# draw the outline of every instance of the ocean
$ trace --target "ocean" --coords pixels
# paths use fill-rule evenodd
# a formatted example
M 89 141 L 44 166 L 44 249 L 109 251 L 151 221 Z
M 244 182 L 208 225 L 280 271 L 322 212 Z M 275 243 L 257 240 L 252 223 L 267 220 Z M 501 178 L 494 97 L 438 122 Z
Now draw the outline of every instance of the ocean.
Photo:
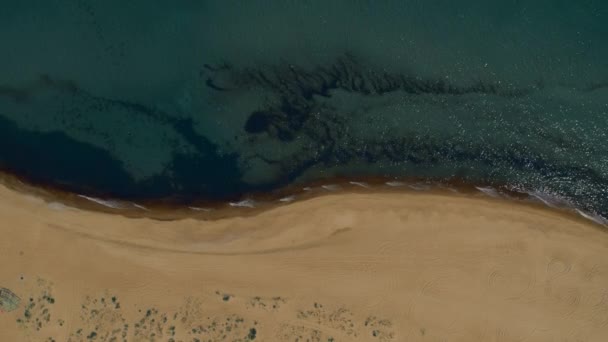
M 425 184 L 454 183 L 522 193 L 552 205 L 572 207 L 600 221 L 608 217 L 608 2 L 591 0 L 429 1 L 208 1 L 180 0 L 158 3 L 148 1 L 26 0 L 3 4 L 0 25 L 0 169 L 34 183 L 84 195 L 131 200 L 175 199 L 183 202 L 238 200 L 249 194 L 337 179 L 402 181 L 414 179 Z

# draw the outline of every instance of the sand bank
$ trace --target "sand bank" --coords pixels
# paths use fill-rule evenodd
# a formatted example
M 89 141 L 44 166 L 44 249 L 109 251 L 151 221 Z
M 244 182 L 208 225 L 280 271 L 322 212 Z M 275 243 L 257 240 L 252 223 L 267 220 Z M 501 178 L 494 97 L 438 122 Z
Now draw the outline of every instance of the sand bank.
M 209 221 L 194 220 L 162 221 L 86 211 L 44 201 L 0 186 L 0 285 L 21 298 L 18 309 L 0 314 L 0 341 L 172 341 L 456 341 L 606 341 L 608 331 L 608 234 L 600 228 L 550 211 L 505 201 L 424 193 L 332 194 L 290 204 L 249 216 Z

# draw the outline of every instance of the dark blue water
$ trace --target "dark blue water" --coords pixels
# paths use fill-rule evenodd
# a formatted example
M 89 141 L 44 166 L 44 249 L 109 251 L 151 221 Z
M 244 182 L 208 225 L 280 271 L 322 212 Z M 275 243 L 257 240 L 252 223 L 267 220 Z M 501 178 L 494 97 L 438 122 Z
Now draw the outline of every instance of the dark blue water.
M 133 199 L 142 198 L 227 199 L 254 191 L 267 191 L 289 185 L 337 177 L 379 176 L 490 185 L 535 194 L 608 218 L 608 1 L 504 1 L 497 4 L 484 1 L 305 1 L 174 1 L 156 5 L 146 1 L 4 1 L 0 21 L 0 167 L 28 179 L 77 192 Z

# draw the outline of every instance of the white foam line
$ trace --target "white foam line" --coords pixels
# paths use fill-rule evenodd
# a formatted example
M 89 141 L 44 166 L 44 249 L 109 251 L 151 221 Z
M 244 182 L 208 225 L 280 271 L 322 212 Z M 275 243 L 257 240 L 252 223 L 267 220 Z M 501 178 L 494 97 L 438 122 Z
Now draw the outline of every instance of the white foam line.
M 363 182 L 352 181 L 348 182 L 353 185 L 355 185 L 365 188 L 370 188 L 370 187 L 367 183 Z
M 294 200 L 295 200 L 295 196 L 291 195 L 292 196 L 287 196 L 279 199 L 280 202 L 290 202 Z
M 132 203 L 134 207 L 135 206 L 137 208 L 141 209 L 145 211 L 150 211 L 149 209 L 142 205 L 140 205 L 136 203 Z
M 407 186 L 410 188 L 419 191 L 429 190 L 430 188 L 430 186 L 422 184 L 412 184 Z
M 242 207 L 255 208 L 255 203 L 253 200 L 249 199 L 247 199 L 237 202 L 229 202 L 230 206 L 237 207 Z
M 207 212 L 211 211 L 213 209 L 205 208 L 189 206 L 188 208 L 192 210 L 198 211 L 202 211 Z
M 119 202 L 110 200 L 104 200 L 96 198 L 83 195 L 76 195 L 79 197 L 84 198 L 88 200 L 103 206 L 108 207 L 115 209 L 123 209 L 123 207 Z
M 549 207 L 556 208 L 556 206 L 550 202 L 545 199 L 541 196 L 534 192 L 530 192 L 529 195 L 539 200 Z
M 491 197 L 498 198 L 500 197 L 500 195 L 497 191 L 496 189 L 489 187 L 481 187 L 475 186 L 476 189 L 485 194 Z
M 322 185 L 321 187 L 326 190 L 331 191 L 335 191 L 340 189 L 341 188 L 337 185 L 333 184 L 328 184 L 330 185 Z
M 387 185 L 392 187 L 396 187 L 405 186 L 405 183 L 397 181 L 389 181 L 385 183 Z
M 458 192 L 455 188 L 447 186 L 443 184 L 438 184 L 438 187 L 442 189 L 450 191 L 455 193 L 459 193 Z
M 598 215 L 596 215 L 584 212 L 582 210 L 576 209 L 575 209 L 578 214 L 585 218 L 601 225 L 605 225 L 608 224 L 608 221 L 604 218 Z
M 304 191 L 308 191 L 312 190 L 311 187 L 304 187 L 303 189 Z

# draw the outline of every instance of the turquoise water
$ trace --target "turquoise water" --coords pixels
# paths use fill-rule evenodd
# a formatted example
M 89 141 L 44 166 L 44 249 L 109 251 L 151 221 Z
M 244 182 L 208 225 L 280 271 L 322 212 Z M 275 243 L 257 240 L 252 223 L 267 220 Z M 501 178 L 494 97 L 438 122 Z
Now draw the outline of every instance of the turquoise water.
M 174 198 L 230 199 L 254 191 L 266 191 L 292 184 L 339 177 L 381 176 L 492 185 L 537 195 L 608 218 L 608 2 L 602 1 L 404 1 L 278 1 L 175 1 L 158 4 L 142 1 L 27 1 L 6 3 L 0 17 L 0 167 L 8 171 L 71 191 L 125 198 Z

